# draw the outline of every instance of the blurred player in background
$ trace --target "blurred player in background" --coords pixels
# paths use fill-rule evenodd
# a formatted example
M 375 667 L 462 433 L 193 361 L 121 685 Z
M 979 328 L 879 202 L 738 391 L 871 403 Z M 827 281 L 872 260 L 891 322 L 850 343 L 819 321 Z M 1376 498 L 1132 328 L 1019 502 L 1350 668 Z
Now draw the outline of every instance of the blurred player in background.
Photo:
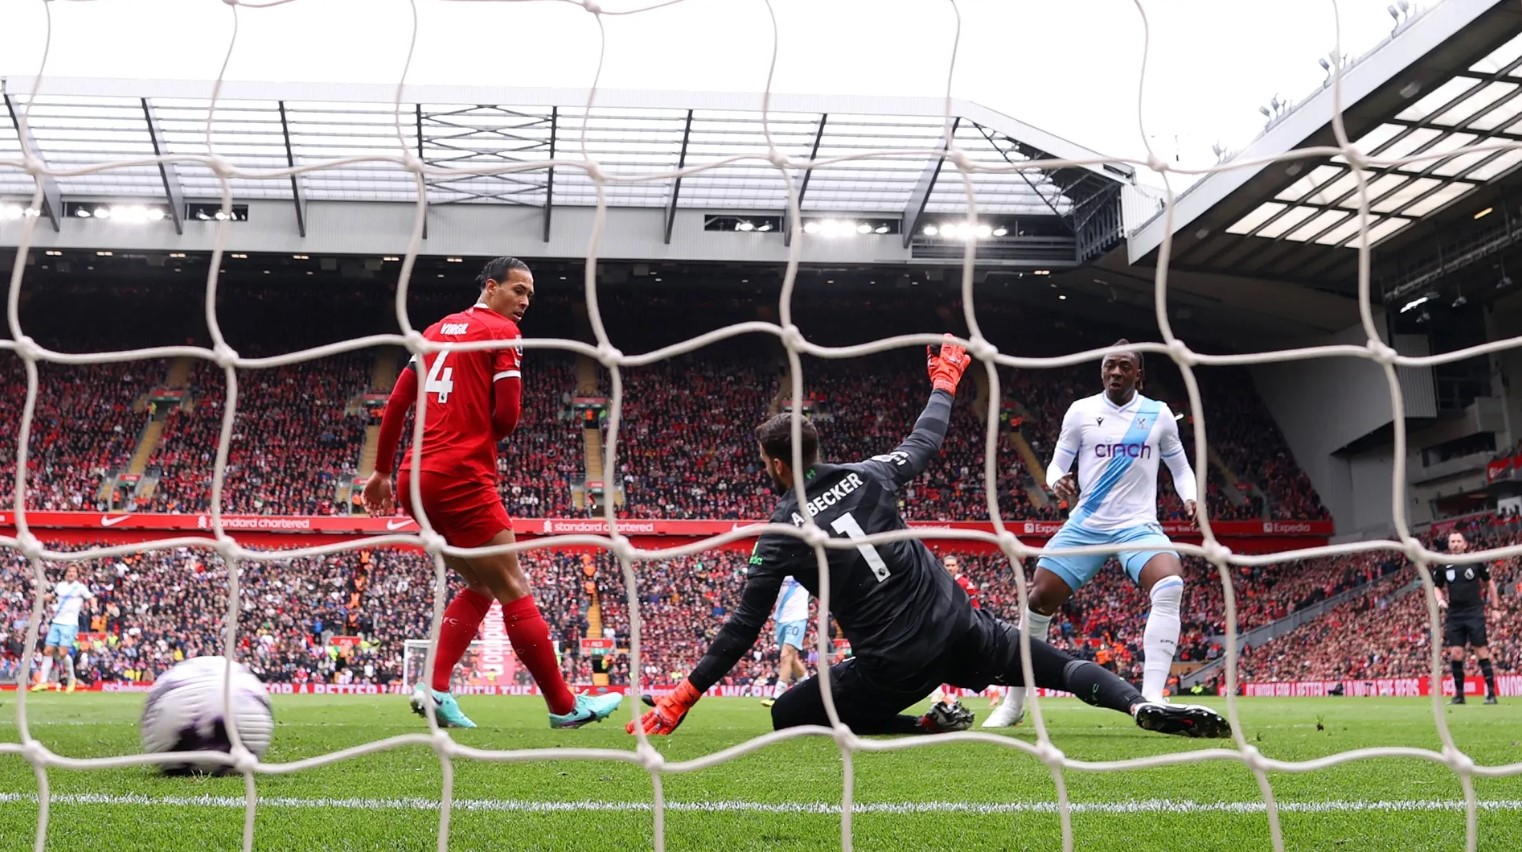
M 932 352 L 927 365 L 934 390 L 911 435 L 893 452 L 843 466 L 818 463 L 818 436 L 811 421 L 802 421 L 800 453 L 805 494 L 801 506 L 795 489 L 790 415 L 778 415 L 761 424 L 756 433 L 762 460 L 775 488 L 785 493 L 771 522 L 803 525 L 805 511 L 822 529 L 858 543 L 854 547 L 827 549 L 831 609 L 854 655 L 829 669 L 830 694 L 841 722 L 858 734 L 921 734 L 965 730 L 974 718 L 960 703 L 938 703 L 921 717 L 903 713 L 942 682 L 979 691 L 991 683 L 1022 683 L 1020 642 L 1017 629 L 970 605 L 968 598 L 919 538 L 872 544 L 863 541 L 870 534 L 908 529 L 898 507 L 901 490 L 924 470 L 939 451 L 949 424 L 953 396 L 969 360 L 962 346 L 947 344 Z M 758 539 L 739 604 L 688 678 L 626 730 L 671 734 L 706 690 L 723 678 L 755 642 L 788 575 L 817 597 L 821 584 L 815 549 L 792 535 L 764 534 Z M 1228 722 L 1209 708 L 1147 702 L 1134 687 L 1090 662 L 1074 659 L 1034 638 L 1029 642 L 1036 685 L 1073 693 L 1085 702 L 1130 714 L 1143 729 L 1181 735 L 1218 737 L 1230 735 Z M 788 690 L 771 708 L 774 729 L 829 724 L 819 677 Z
M 1197 495 L 1195 476 L 1180 440 L 1175 416 L 1168 406 L 1139 393 L 1145 374 L 1140 351 L 1107 354 L 1101 365 L 1103 392 L 1074 402 L 1066 412 L 1046 480 L 1058 497 L 1075 507 L 1062 527 L 1048 543 L 1048 548 L 1120 543 L 1127 547 L 1116 555 L 1124 569 L 1151 600 L 1144 636 L 1143 694 L 1150 702 L 1162 702 L 1177 646 L 1184 581 L 1181 560 L 1159 525 L 1157 514 L 1158 462 L 1166 463 L 1188 519 L 1195 518 Z M 1028 607 L 1022 615 L 1032 638 L 1046 639 L 1053 615 L 1073 594 L 1095 576 L 1109 558 L 1106 554 L 1041 556 L 1029 592 Z M 1024 717 L 1025 689 L 1011 688 L 983 727 L 1008 727 Z M 1077 459 L 1077 477 L 1069 471 Z M 1116 346 L 1129 345 L 1123 338 Z
M 1485 704 L 1498 704 L 1498 694 L 1489 650 L 1485 620 L 1485 599 L 1482 593 L 1482 585 L 1488 592 L 1491 606 L 1497 606 L 1500 599 L 1488 566 L 1482 563 L 1435 565 L 1431 572 L 1440 608 L 1446 610 L 1443 642 L 1448 651 L 1455 692 L 1451 704 L 1466 704 L 1465 693 L 1464 664 L 1467 644 L 1473 647 L 1486 688 Z M 1463 533 L 1455 531 L 1448 535 L 1448 552 L 1456 554 L 1467 553 L 1467 540 Z
M 942 558 L 942 565 L 947 572 L 966 594 L 973 609 L 979 608 L 977 586 L 961 572 L 959 558 L 953 554 L 949 554 Z M 932 702 L 939 702 L 950 694 L 947 684 L 939 687 L 931 695 Z
M 391 470 L 406 415 L 417 400 L 418 383 L 422 381 L 425 400 L 420 464 L 414 471 L 411 452 L 403 462 L 397 485 L 409 514 L 423 514 L 451 546 L 466 548 L 511 544 L 516 540 L 498 490 L 497 442 L 512 434 L 521 415 L 521 346 L 510 345 L 521 337 L 518 327 L 534 295 L 534 279 L 527 265 L 516 258 L 500 257 L 488 262 L 478 277 L 479 297 L 472 307 L 450 315 L 429 327 L 423 337 L 437 343 L 504 341 L 503 347 L 486 350 L 432 352 L 413 358 L 397 380 L 384 411 L 378 440 L 377 468 L 364 487 L 364 506 L 374 516 L 395 512 Z M 534 678 L 548 705 L 551 728 L 570 728 L 606 718 L 620 705 L 620 694 L 574 696 L 565 683 L 547 627 L 516 554 L 445 558 L 447 565 L 464 579 L 465 586 L 444 609 L 430 686 L 418 683 L 411 704 L 421 716 L 431 700 L 440 725 L 475 727 L 449 692 L 452 672 L 475 636 L 494 599 L 501 603 L 506 631 L 515 654 Z M 415 476 L 422 503 L 413 508 L 410 488 Z
M 94 597 L 87 585 L 79 581 L 78 569 L 71 564 L 65 568 L 64 579 L 53 587 L 51 594 L 54 600 L 54 610 L 44 642 L 44 654 L 39 680 L 30 689 L 35 692 L 48 689 L 55 658 L 66 667 L 68 680 L 66 692 L 74 692 L 77 685 L 72 653 L 75 645 L 81 611 L 85 601 Z
M 808 593 L 791 575 L 784 579 L 781 592 L 772 616 L 776 626 L 776 638 L 779 644 L 779 663 L 776 683 L 771 697 L 760 702 L 766 707 L 771 707 L 782 694 L 807 675 L 807 669 L 802 657 L 808 616 Z

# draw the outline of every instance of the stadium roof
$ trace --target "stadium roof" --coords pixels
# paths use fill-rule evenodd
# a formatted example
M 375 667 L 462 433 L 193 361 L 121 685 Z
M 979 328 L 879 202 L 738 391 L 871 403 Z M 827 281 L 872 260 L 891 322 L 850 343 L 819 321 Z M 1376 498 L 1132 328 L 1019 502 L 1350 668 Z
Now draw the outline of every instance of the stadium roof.
M 1350 139 L 1366 154 L 1385 160 L 1420 154 L 1441 154 L 1474 144 L 1522 139 L 1522 8 L 1500 0 L 1448 0 L 1409 22 L 1389 40 L 1343 71 L 1344 123 Z M 1178 197 L 1174 217 L 1173 266 L 1181 270 L 1292 281 L 1345 293 L 1356 287 L 1358 221 L 1356 183 L 1342 156 L 1274 162 L 1214 173 Z M 1379 258 L 1429 238 L 1435 229 L 1417 223 L 1468 220 L 1484 203 L 1486 188 L 1508 179 L 1522 163 L 1522 148 L 1468 153 L 1371 171 L 1367 176 L 1371 216 L 1370 242 L 1381 247 Z M 1271 121 L 1265 133 L 1236 156 L 1242 160 L 1275 157 L 1299 148 L 1336 145 L 1332 127 L 1333 93 L 1328 86 Z M 1163 238 L 1165 225 L 1161 213 L 1132 234 L 1128 246 L 1131 263 L 1152 263 Z M 1397 271 L 1376 266 L 1376 278 L 1387 279 Z
M 207 155 L 211 148 L 240 168 L 269 171 L 338 158 L 397 156 L 404 148 L 435 168 L 460 172 L 429 176 L 428 204 L 495 204 L 543 208 L 595 206 L 596 186 L 580 168 L 539 168 L 494 175 L 471 174 L 469 170 L 590 157 L 618 180 L 605 186 L 609 206 L 713 211 L 782 212 L 786 206 L 785 183 L 769 162 L 759 94 L 600 91 L 590 111 L 585 90 L 449 86 L 407 86 L 398 105 L 394 86 L 225 82 L 213 116 L 207 82 L 46 78 L 35 101 L 27 103 L 32 78 L 3 81 L 10 114 L 0 125 L 0 161 L 21 159 L 17 113 L 25 108 L 36 147 L 50 167 L 65 169 L 156 154 Z M 825 159 L 869 152 L 939 148 L 946 129 L 946 100 L 921 98 L 773 95 L 768 127 L 777 148 L 795 160 Z M 941 158 L 919 153 L 831 164 L 797 176 L 804 214 L 902 215 L 905 243 L 926 214 L 966 215 L 966 191 L 953 170 L 942 175 Z M 1134 177 L 1128 166 L 1097 165 L 971 175 L 978 214 L 1070 220 L 1100 201 L 1118 205 L 1118 189 Z M 232 178 L 235 200 L 415 202 L 415 178 L 397 163 L 363 161 L 282 179 Z M 978 165 L 1004 167 L 1032 159 L 1099 160 L 1100 154 L 976 104 L 950 101 L 956 144 Z M 216 199 L 219 181 L 206 164 L 179 162 L 165 172 L 151 164 L 57 178 L 61 199 L 117 200 Z M 16 169 L 0 169 L 0 196 L 29 196 L 32 179 Z M 746 158 L 675 179 L 654 176 L 732 158 Z

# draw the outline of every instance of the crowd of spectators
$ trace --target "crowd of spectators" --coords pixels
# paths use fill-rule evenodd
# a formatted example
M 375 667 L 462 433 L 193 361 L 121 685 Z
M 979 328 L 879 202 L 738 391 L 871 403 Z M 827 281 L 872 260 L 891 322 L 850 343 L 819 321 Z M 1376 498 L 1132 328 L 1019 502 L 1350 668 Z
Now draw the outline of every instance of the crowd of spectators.
M 1286 635 L 1242 652 L 1240 670 L 1243 680 L 1273 681 L 1311 679 L 1351 679 L 1422 676 L 1430 674 L 1431 633 L 1426 602 L 1416 571 L 1408 566 L 1377 583 L 1368 593 L 1335 606 L 1330 612 Z M 1497 672 L 1516 673 L 1522 663 L 1522 577 L 1522 560 L 1511 558 L 1489 562 L 1501 599 L 1487 603 L 1486 624 L 1492 657 Z M 1522 520 L 1510 514 L 1480 516 L 1455 525 L 1468 539 L 1471 551 L 1522 544 Z M 1443 550 L 1440 540 L 1433 549 Z
M 342 682 L 390 684 L 402 682 L 405 641 L 428 638 L 435 584 L 431 563 L 415 550 L 372 549 L 315 557 L 240 561 L 237 656 L 267 682 Z M 226 565 L 209 549 L 176 548 L 74 563 L 95 596 L 81 612 L 81 650 L 76 671 L 83 682 L 150 682 L 173 664 L 190 656 L 223 653 L 228 584 Z M 581 665 L 578 639 L 587 630 L 585 598 L 570 559 L 537 550 L 523 557 L 539 602 L 561 646 L 568 675 Z M 6 642 L 0 657 L 0 681 L 16 676 L 33 599 L 33 574 L 28 563 L 9 552 L 0 563 L 0 622 Z M 62 565 L 48 567 L 49 583 L 62 579 Z M 458 586 L 458 578 L 449 576 L 450 595 Z M 56 551 L 81 548 L 53 543 Z M 52 608 L 44 610 L 44 631 Z
M 235 414 L 221 501 L 223 512 L 259 514 L 329 515 L 348 510 L 337 498 L 338 485 L 353 482 L 364 438 L 367 416 L 356 402 L 369 382 L 374 352 L 347 354 L 271 368 L 239 371 Z M 227 397 L 224 373 L 209 362 L 199 362 L 192 372 L 186 403 L 170 408 L 157 450 L 149 458 L 149 473 L 159 477 L 147 508 L 161 512 L 204 512 L 210 507 L 211 481 Z
M 105 475 L 127 465 L 148 415 L 135 411 L 135 400 L 144 393 L 146 376 L 159 367 L 156 363 L 129 363 L 74 366 L 45 363 L 38 366 L 38 388 L 28 450 L 27 507 L 33 509 L 88 510 L 109 508 L 112 494 L 101 494 Z M 21 360 L 8 352 L 0 354 L 0 407 L 0 510 L 13 508 L 18 438 L 28 382 Z

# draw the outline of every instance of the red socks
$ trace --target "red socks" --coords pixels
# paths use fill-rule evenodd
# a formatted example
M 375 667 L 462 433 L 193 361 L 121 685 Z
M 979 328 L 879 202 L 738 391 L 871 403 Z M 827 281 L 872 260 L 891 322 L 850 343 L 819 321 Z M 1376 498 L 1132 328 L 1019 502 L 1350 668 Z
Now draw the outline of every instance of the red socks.
M 550 638 L 548 627 L 531 594 L 503 605 L 503 615 L 506 631 L 516 656 L 530 672 L 545 698 L 550 712 L 559 715 L 567 714 L 575 707 L 575 699 L 565 683 Z
M 492 599 L 466 588 L 461 590 L 444 610 L 432 676 L 431 688 L 443 692 L 449 692 L 452 673 L 473 640 L 492 603 Z

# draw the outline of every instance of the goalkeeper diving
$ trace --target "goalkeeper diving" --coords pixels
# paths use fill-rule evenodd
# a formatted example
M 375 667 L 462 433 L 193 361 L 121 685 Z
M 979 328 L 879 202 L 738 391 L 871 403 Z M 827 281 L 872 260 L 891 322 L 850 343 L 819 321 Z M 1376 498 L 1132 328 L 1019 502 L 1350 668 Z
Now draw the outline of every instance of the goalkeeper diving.
M 948 428 L 955 391 L 969 360 L 964 348 L 949 341 L 929 351 L 928 370 L 934 390 L 911 435 L 893 452 L 845 465 L 820 463 L 817 429 L 805 418 L 800 427 L 805 498 L 801 507 L 794 489 L 790 414 L 775 415 L 755 430 L 761 458 L 775 488 L 784 494 L 770 522 L 803 527 L 805 511 L 827 533 L 859 542 L 854 548 L 827 548 L 831 612 L 855 655 L 829 668 L 829 683 L 840 720 L 858 735 L 938 733 L 968 729 L 974 716 L 958 702 L 939 702 L 921 717 L 903 713 L 944 683 L 980 692 L 992 684 L 1024 685 L 1018 628 L 972 606 L 964 591 L 918 538 L 868 545 L 866 535 L 907 529 L 898 507 L 901 490 L 926 469 L 939 450 Z M 639 724 L 648 735 L 674 732 L 703 693 L 720 680 L 750 650 L 772 610 L 785 577 L 792 575 L 816 598 L 821 584 L 815 550 L 795 536 L 767 533 L 756 542 L 740 603 L 687 679 L 626 729 L 632 733 Z M 1208 707 L 1150 702 L 1135 687 L 1092 662 L 1075 659 L 1032 636 L 1031 661 L 1036 686 L 1072 693 L 1087 703 L 1128 714 L 1144 730 L 1187 736 L 1219 738 L 1231 735 L 1228 721 Z M 771 708 L 774 729 L 828 724 L 818 676 L 785 691 Z

